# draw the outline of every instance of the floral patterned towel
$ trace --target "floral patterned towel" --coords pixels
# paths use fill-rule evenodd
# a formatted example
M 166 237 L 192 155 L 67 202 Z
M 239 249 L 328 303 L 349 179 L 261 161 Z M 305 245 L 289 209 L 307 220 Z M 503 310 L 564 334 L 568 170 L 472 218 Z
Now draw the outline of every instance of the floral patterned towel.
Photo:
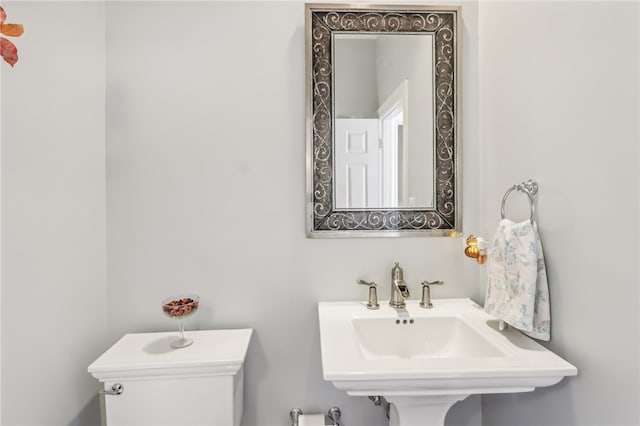
M 488 253 L 487 268 L 488 282 L 484 308 L 486 312 L 522 331 L 533 338 L 550 341 L 550 314 L 548 285 L 542 247 L 535 222 L 528 221 L 516 223 L 504 218 L 499 224 L 493 239 L 493 243 Z

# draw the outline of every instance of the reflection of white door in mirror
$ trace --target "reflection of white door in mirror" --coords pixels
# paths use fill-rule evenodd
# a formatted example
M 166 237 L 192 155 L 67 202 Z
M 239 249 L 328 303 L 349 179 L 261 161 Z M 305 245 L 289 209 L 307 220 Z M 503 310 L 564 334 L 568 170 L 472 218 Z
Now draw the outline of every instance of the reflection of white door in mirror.
M 335 208 L 353 209 L 379 207 L 381 198 L 380 165 L 380 155 L 377 119 L 335 119 Z

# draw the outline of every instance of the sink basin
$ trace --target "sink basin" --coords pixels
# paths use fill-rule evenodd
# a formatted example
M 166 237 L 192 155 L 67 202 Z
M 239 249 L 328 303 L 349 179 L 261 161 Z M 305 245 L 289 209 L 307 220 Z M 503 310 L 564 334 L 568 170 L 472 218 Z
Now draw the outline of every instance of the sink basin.
M 391 425 L 412 426 L 440 426 L 444 424 L 444 416 L 451 405 L 471 394 L 519 392 L 532 391 L 537 387 L 554 385 L 566 376 L 577 375 L 577 368 L 515 329 L 497 330 L 498 321 L 469 299 L 435 299 L 433 309 L 420 308 L 417 301 L 407 301 L 407 308 L 396 310 L 381 300 L 380 310 L 368 310 L 365 302 L 319 302 L 319 318 L 322 362 L 324 379 L 333 383 L 335 387 L 355 396 L 382 396 L 394 405 L 397 415 L 390 420 Z
M 407 323 L 403 324 L 393 312 L 389 314 L 377 317 L 354 315 L 351 321 L 357 344 L 364 359 L 393 359 L 466 358 L 499 356 L 504 354 L 499 349 L 484 338 L 460 317 L 450 315 L 421 317 L 408 319 Z M 400 324 L 395 323 L 399 320 Z

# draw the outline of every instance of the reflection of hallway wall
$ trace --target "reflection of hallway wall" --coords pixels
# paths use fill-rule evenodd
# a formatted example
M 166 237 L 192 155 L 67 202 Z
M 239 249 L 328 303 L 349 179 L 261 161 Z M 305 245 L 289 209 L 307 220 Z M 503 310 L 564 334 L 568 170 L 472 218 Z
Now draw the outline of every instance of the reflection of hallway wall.
M 335 108 L 335 118 L 377 118 L 378 101 L 376 67 L 376 39 L 360 37 L 356 39 L 346 38 L 337 40 L 334 46 Z
M 377 82 L 378 104 L 382 104 L 404 80 L 408 80 L 408 111 L 405 111 L 405 125 L 408 125 L 408 196 L 416 198 L 416 206 L 431 206 L 433 202 L 433 146 L 422 141 L 431 141 L 433 137 L 433 102 L 432 73 L 432 50 L 433 37 L 422 35 L 405 35 L 399 36 L 381 36 L 377 38 L 376 48 L 377 54 Z

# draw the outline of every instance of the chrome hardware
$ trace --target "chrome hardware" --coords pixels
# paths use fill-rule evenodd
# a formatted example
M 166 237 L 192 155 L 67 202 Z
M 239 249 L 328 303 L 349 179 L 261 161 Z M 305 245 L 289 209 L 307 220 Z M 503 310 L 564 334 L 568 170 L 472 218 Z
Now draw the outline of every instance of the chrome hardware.
M 377 291 L 376 287 L 377 285 L 374 281 L 368 282 L 361 279 L 357 281 L 358 284 L 367 285 L 369 286 L 369 291 L 367 307 L 368 309 L 375 310 L 379 309 L 379 305 L 377 297 Z
M 404 308 L 406 305 L 405 301 L 410 295 L 407 284 L 404 280 L 403 275 L 403 271 L 398 262 L 395 262 L 395 266 L 392 268 L 391 275 L 391 297 L 389 303 L 390 306 L 394 308 Z
M 325 416 L 325 423 L 328 418 L 333 426 L 340 426 L 339 421 L 341 417 L 341 411 L 338 407 L 334 407 L 329 408 L 327 416 Z M 292 422 L 292 426 L 299 426 L 299 417 L 303 414 L 302 410 L 298 408 L 290 409 L 290 418 Z
M 420 306 L 424 308 L 429 309 L 433 308 L 433 305 L 431 301 L 430 286 L 433 285 L 441 285 L 445 283 L 442 281 L 435 281 L 431 282 L 426 281 L 422 282 L 422 288 L 423 288 L 421 301 Z
M 292 422 L 292 426 L 298 426 L 299 416 L 303 414 L 302 410 L 298 408 L 293 408 L 295 409 L 290 410 L 290 418 Z
M 100 394 L 113 395 L 119 395 L 123 393 L 124 389 L 123 385 L 119 383 L 115 383 L 111 388 L 111 390 L 103 390 L 99 391 Z
M 506 218 L 505 209 L 506 202 L 511 192 L 515 190 L 525 193 L 528 197 L 530 202 L 531 208 L 530 220 L 533 224 L 535 217 L 535 204 L 534 197 L 538 191 L 538 183 L 534 180 L 530 180 L 514 185 L 506 191 L 503 197 L 501 207 L 501 218 L 504 219 Z
M 390 417 L 390 403 L 386 401 L 384 397 L 380 396 L 368 396 L 369 397 L 367 398 L 373 402 L 375 406 L 380 406 L 384 404 L 385 415 L 388 420 Z
M 372 401 L 375 404 L 373 405 L 380 406 L 382 403 L 382 401 L 380 396 L 368 396 L 368 399 Z
M 328 416 L 331 421 L 333 426 L 339 426 L 339 421 L 341 417 L 341 412 L 339 408 L 337 407 L 331 407 L 328 412 Z
M 508 324 L 505 321 L 501 320 L 500 320 L 498 324 L 498 329 L 499 331 L 503 331 L 507 329 L 508 328 Z

